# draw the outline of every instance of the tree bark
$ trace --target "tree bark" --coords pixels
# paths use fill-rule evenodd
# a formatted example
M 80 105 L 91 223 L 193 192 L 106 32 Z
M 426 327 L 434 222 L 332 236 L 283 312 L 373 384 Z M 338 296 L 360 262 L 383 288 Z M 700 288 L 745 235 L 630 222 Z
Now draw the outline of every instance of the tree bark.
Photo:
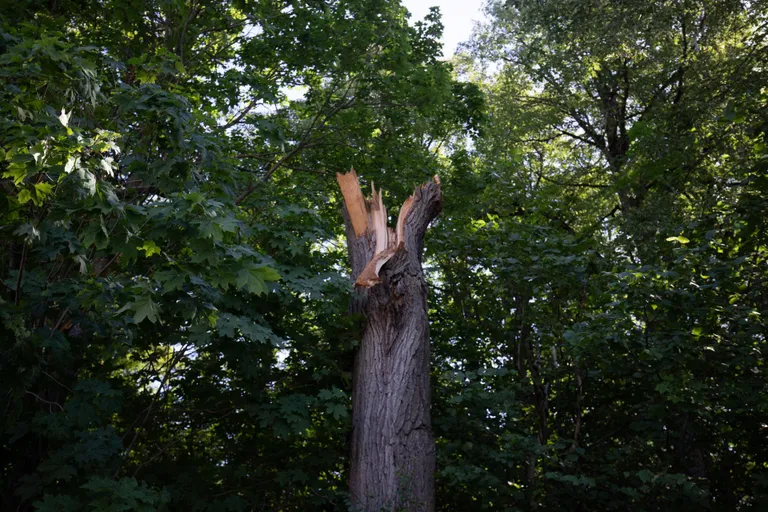
M 429 363 L 430 353 L 426 295 L 427 289 L 421 266 L 424 238 L 428 226 L 441 210 L 442 198 L 438 179 L 420 186 L 402 207 L 396 231 L 386 227 L 386 216 L 380 196 L 374 189 L 372 199 L 367 201 L 362 198 L 356 176 L 353 171 L 345 175 L 337 175 L 345 200 L 344 214 L 349 253 L 358 301 L 367 319 L 353 374 L 351 461 L 349 484 L 353 509 L 366 511 L 395 510 L 432 511 L 434 507 L 435 446 L 431 428 Z

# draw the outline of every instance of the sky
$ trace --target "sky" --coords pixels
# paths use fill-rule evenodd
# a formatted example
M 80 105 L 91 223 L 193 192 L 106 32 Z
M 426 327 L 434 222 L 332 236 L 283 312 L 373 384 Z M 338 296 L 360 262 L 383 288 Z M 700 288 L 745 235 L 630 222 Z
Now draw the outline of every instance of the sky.
M 482 11 L 484 0 L 402 0 L 402 4 L 412 13 L 411 24 L 423 19 L 428 12 L 430 7 L 435 6 L 440 7 L 444 29 L 442 40 L 443 44 L 443 58 L 450 58 L 454 53 L 458 44 L 469 39 L 473 26 L 473 22 L 484 19 Z

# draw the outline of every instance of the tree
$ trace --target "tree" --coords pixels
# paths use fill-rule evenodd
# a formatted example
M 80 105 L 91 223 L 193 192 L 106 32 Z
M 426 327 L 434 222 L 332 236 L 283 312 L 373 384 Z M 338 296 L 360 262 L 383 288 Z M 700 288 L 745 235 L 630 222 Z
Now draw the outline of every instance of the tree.
M 337 177 L 344 196 L 344 219 L 353 280 L 361 293 L 362 311 L 366 318 L 362 341 L 356 358 L 353 380 L 351 456 L 349 481 L 352 506 L 366 511 L 397 510 L 430 511 L 434 509 L 434 492 L 435 450 L 430 417 L 431 397 L 429 375 L 430 350 L 426 295 L 427 290 L 421 266 L 425 234 L 428 226 L 441 210 L 442 200 L 439 180 L 420 186 L 401 208 L 395 231 L 387 227 L 387 217 L 380 192 L 372 188 L 372 198 L 366 202 L 362 195 L 355 170 Z
M 357 318 L 346 314 L 345 254 L 334 242 L 341 235 L 334 172 L 351 160 L 363 162 L 378 180 L 388 167 L 408 170 L 390 177 L 419 182 L 441 168 L 434 148 L 470 120 L 466 104 L 474 88 L 454 81 L 448 64 L 437 61 L 440 24 L 436 15 L 411 28 L 404 9 L 396 1 L 282 2 L 128 0 L 0 3 L 0 398 L 3 412 L 0 439 L 1 509 L 79 510 L 104 506 L 156 510 L 165 507 L 214 510 L 342 508 L 346 497 L 351 359 L 359 339 Z M 297 87 L 305 94 L 287 97 Z
M 440 20 L 436 11 L 412 26 L 398 0 L 55 0 L 0 3 L 0 510 L 73 512 L 88 509 L 225 511 L 354 509 L 367 491 L 349 493 L 352 445 L 354 425 L 372 403 L 356 392 L 355 359 L 373 347 L 368 320 L 392 317 L 395 263 L 411 266 L 401 283 L 426 283 L 430 365 L 403 367 L 431 383 L 430 414 L 434 451 L 436 510 L 760 510 L 768 504 L 766 337 L 768 234 L 768 93 L 768 16 L 764 2 L 692 0 L 502 0 L 490 2 L 488 23 L 452 64 L 439 61 Z M 396 255 L 374 230 L 354 240 L 372 244 L 358 261 L 349 261 L 336 174 L 352 162 L 365 171 L 361 184 L 386 183 L 376 204 L 404 204 L 416 185 L 438 173 L 445 200 L 419 251 Z M 381 492 L 405 508 L 429 503 L 412 490 L 420 480 L 387 467 L 401 485 Z M 361 281 L 350 307 L 351 274 Z
M 765 9 L 761 3 L 717 2 L 594 2 L 502 1 L 490 3 L 489 24 L 481 28 L 461 66 L 487 92 L 488 121 L 473 148 L 455 152 L 444 187 L 468 194 L 462 204 L 447 204 L 426 257 L 435 268 L 432 337 L 438 372 L 433 417 L 438 446 L 438 501 L 458 507 L 569 510 L 745 509 L 765 502 L 766 447 L 752 411 L 764 409 L 764 359 L 747 356 L 762 340 L 764 301 L 753 284 L 764 280 L 761 222 L 752 216 L 765 210 L 765 202 L 755 200 L 764 185 L 764 106 L 756 84 L 765 81 Z

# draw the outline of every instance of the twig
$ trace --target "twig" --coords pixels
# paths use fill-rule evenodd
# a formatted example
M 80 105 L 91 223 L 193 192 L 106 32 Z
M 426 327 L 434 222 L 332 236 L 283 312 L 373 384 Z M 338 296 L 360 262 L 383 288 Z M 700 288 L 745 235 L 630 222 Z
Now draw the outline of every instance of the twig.
M 577 363 L 575 366 L 575 374 L 577 382 L 576 416 L 575 420 L 574 439 L 572 444 L 568 451 L 569 453 L 575 451 L 578 447 L 579 440 L 582 421 L 582 408 L 583 384 L 581 372 Z
M 304 148 L 303 142 L 300 142 L 296 147 L 271 165 L 263 177 L 252 184 L 242 193 L 236 199 L 234 203 L 238 205 L 244 201 L 258 186 L 267 181 L 282 164 L 287 161 Z
M 168 382 L 173 372 L 175 366 L 186 353 L 186 351 L 189 345 L 185 344 L 177 353 L 176 352 L 169 362 L 167 371 L 158 387 L 157 391 L 153 397 L 151 402 L 148 406 L 142 413 L 144 413 L 144 417 L 134 431 L 134 435 L 129 445 L 124 452 L 123 459 L 125 459 L 131 452 L 139 436 L 141 427 L 146 423 L 150 416 L 155 405 L 159 400 L 160 395 Z M 114 475 L 115 479 L 119 474 L 121 467 L 117 467 Z
M 348 96 L 357 78 L 352 78 L 348 83 L 342 95 L 343 100 L 328 112 L 324 114 L 325 107 L 329 105 L 331 97 L 336 88 L 336 86 L 330 91 L 323 105 L 319 110 L 308 127 L 304 131 L 297 146 L 274 163 L 269 168 L 263 177 L 248 186 L 245 191 L 236 198 L 235 203 L 239 205 L 254 191 L 263 183 L 269 180 L 274 173 L 286 162 L 292 158 L 303 149 L 313 146 L 309 141 L 313 131 L 321 130 L 331 118 L 341 111 L 354 105 L 355 98 Z M 322 122 L 319 122 L 322 116 Z
M 252 109 L 258 103 L 255 101 L 251 101 L 233 120 L 219 127 L 220 130 L 225 130 L 239 123 Z
M 55 382 L 56 383 L 70 392 L 73 392 L 73 390 L 67 386 L 62 383 L 50 374 L 47 372 L 41 369 L 41 373 L 45 375 Z
M 25 265 L 27 252 L 27 246 L 25 243 L 23 246 L 21 259 L 17 277 L 15 296 L 15 304 L 18 305 L 20 301 L 21 291 L 21 283 Z
M 96 273 L 95 273 L 94 277 L 100 277 L 122 254 L 121 252 L 117 252 L 109 262 L 105 265 Z
M 69 312 L 69 308 L 67 307 L 66 306 L 51 332 L 49 339 L 52 337 L 54 332 L 57 331 L 62 324 L 65 317 Z
M 34 393 L 30 391 L 25 391 L 25 394 L 28 394 L 34 396 L 37 400 L 47 404 L 49 404 L 49 406 L 56 405 L 63 413 L 64 409 L 59 403 L 51 401 L 46 400 L 41 397 L 35 393 Z M 50 408 L 49 411 L 50 413 Z
M 546 176 L 541 173 L 534 171 L 540 178 L 544 180 L 560 186 L 571 187 L 597 188 L 609 188 L 609 185 L 599 184 L 595 184 L 575 182 L 575 183 L 564 182 L 550 178 Z

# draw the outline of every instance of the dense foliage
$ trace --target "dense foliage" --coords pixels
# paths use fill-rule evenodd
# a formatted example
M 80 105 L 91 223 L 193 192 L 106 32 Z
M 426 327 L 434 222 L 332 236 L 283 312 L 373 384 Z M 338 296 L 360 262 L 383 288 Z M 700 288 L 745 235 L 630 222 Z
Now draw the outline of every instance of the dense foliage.
M 383 184 L 386 204 L 401 204 L 414 186 L 439 173 L 445 197 L 445 211 L 428 233 L 426 255 L 433 354 L 433 424 L 437 446 L 439 510 L 760 510 L 768 505 L 768 380 L 765 359 L 768 306 L 768 12 L 762 3 L 731 0 L 494 0 L 487 5 L 488 18 L 452 64 L 440 60 L 438 11 L 415 25 L 397 0 L 55 0 L 0 4 L 0 405 L 0 509 L 52 511 L 107 510 L 348 510 L 346 488 L 352 360 L 360 338 L 361 318 L 353 314 L 335 173 L 354 165 L 365 183 Z

